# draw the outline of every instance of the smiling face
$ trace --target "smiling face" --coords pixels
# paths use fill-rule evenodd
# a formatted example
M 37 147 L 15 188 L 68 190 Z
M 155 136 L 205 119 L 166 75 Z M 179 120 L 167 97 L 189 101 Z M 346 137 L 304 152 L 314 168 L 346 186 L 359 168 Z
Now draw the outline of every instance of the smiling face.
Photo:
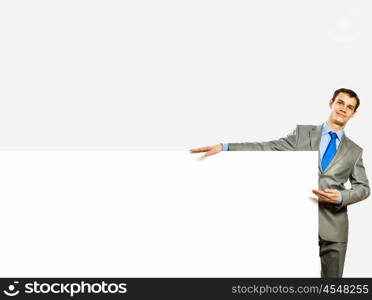
M 329 103 L 329 105 L 331 109 L 331 113 L 329 117 L 329 121 L 339 126 L 344 127 L 349 120 L 353 117 L 356 112 L 355 109 L 357 104 L 357 100 L 355 98 L 351 97 L 348 94 L 340 92 L 336 97 L 333 102 L 332 99 Z

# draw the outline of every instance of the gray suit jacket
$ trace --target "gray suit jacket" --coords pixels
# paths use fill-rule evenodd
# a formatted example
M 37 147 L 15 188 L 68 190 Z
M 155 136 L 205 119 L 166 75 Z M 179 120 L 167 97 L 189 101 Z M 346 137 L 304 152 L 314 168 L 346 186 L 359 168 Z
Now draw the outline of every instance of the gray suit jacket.
M 369 184 L 363 164 L 362 155 L 363 149 L 343 134 L 337 153 L 324 172 L 322 170 L 319 157 L 319 189 L 336 189 L 341 191 L 343 202 L 341 206 L 340 205 L 319 201 L 319 234 L 321 238 L 328 241 L 341 242 L 347 242 L 348 238 L 348 225 L 347 206 L 355 203 L 367 198 L 370 192 Z M 322 130 L 322 125 L 317 126 L 311 125 L 297 125 L 296 129 L 290 134 L 280 139 L 266 142 L 256 143 L 228 143 L 229 151 L 312 151 L 319 151 L 319 147 Z M 351 189 L 346 189 L 344 185 L 349 179 L 351 184 Z

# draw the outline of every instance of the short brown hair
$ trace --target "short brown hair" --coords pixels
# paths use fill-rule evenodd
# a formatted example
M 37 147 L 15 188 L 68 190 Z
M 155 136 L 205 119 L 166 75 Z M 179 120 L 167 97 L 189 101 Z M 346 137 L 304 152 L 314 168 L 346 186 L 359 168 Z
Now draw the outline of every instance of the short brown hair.
M 344 88 L 340 88 L 335 91 L 334 92 L 333 96 L 331 100 L 332 103 L 340 93 L 344 93 L 348 95 L 349 97 L 354 98 L 355 98 L 357 103 L 356 104 L 354 111 L 356 111 L 360 104 L 360 101 L 358 96 L 353 90 Z

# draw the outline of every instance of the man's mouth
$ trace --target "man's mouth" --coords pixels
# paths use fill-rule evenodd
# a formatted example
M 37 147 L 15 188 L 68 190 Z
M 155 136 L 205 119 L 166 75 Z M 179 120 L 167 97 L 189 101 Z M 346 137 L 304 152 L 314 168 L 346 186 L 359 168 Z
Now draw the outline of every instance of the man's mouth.
M 343 118 L 347 117 L 346 116 L 340 113 L 336 112 L 337 115 Z

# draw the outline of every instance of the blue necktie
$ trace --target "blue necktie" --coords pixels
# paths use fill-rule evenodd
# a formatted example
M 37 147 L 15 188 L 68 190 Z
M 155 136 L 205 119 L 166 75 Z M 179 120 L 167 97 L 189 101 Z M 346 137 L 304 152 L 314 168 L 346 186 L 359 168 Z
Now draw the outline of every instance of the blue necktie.
M 334 157 L 337 151 L 336 147 L 336 143 L 337 135 L 335 132 L 329 132 L 329 134 L 331 137 L 331 139 L 323 156 L 321 164 L 322 166 L 322 170 L 324 171 L 327 167 Z

